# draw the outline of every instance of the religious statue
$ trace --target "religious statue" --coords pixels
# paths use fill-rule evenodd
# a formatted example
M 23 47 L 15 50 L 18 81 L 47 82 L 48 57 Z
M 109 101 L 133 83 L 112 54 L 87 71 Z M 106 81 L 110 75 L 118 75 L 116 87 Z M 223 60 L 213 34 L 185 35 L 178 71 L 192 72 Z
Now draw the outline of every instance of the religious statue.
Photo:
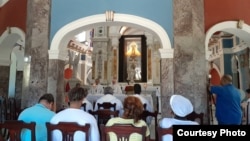
M 130 83 L 134 83 L 135 74 L 136 74 L 135 68 L 135 64 L 132 63 L 130 66 L 131 67 L 128 67 L 127 71 L 128 75 L 127 80 L 131 81 L 130 82 Z
M 75 52 L 73 51 L 68 50 L 69 58 L 69 67 L 70 69 L 72 65 L 73 67 L 73 69 L 72 78 L 76 78 L 77 76 L 78 65 L 80 58 L 80 53 L 75 54 Z

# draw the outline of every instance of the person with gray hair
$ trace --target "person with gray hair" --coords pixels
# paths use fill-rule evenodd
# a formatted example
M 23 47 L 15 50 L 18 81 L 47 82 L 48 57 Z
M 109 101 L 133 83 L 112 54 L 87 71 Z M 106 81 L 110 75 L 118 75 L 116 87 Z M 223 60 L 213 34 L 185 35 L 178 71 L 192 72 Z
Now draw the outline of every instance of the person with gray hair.
M 216 111 L 215 115 L 219 125 L 240 125 L 242 121 L 241 99 L 241 95 L 239 89 L 236 88 L 232 83 L 232 76 L 227 74 L 222 76 L 220 81 L 221 85 L 219 86 L 213 86 L 210 84 L 210 93 L 216 96 L 216 102 L 215 100 L 216 106 Z
M 123 105 L 121 101 L 122 100 L 120 100 L 114 96 L 113 95 L 113 91 L 112 87 L 108 86 L 109 87 L 105 87 L 104 90 L 104 96 L 100 97 L 96 102 L 94 110 L 96 110 L 94 111 L 98 110 L 98 108 L 97 104 L 100 103 L 109 102 L 113 104 L 114 103 L 116 103 L 116 110 L 119 110 L 119 115 L 122 115 L 123 111 Z
M 69 91 L 68 96 L 70 104 L 70 107 L 63 110 L 58 113 L 51 119 L 50 123 L 55 124 L 56 124 L 59 122 L 76 122 L 81 125 L 84 125 L 88 123 L 90 124 L 89 139 L 89 140 L 94 141 L 100 141 L 100 136 L 98 127 L 97 122 L 94 116 L 80 109 L 83 101 L 87 94 L 87 91 L 83 88 L 79 87 L 75 87 Z M 76 132 L 73 139 L 78 141 L 84 139 L 84 138 L 86 135 L 85 134 L 80 132 Z M 53 140 L 58 141 L 62 140 L 62 137 L 60 131 L 54 131 L 53 134 Z

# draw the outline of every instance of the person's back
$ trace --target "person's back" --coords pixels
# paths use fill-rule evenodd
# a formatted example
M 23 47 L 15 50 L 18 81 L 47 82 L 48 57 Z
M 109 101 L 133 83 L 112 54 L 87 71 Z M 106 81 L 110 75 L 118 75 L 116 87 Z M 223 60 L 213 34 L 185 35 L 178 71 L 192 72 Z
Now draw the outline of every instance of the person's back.
M 211 93 L 216 95 L 216 117 L 218 121 L 219 124 L 235 124 L 240 125 L 241 123 L 242 118 L 241 101 L 240 93 L 238 89 L 231 84 L 232 80 L 230 76 L 229 75 L 225 75 L 221 78 L 221 82 L 222 86 L 211 86 Z
M 149 101 L 144 97 L 141 95 L 141 85 L 139 84 L 134 84 L 134 95 L 132 95 L 138 98 L 139 98 L 143 105 L 147 104 L 146 105 L 146 109 L 143 109 L 149 111 L 150 112 L 154 112 L 153 108 Z M 146 120 L 147 124 L 150 125 L 152 120 L 152 117 L 147 117 Z
M 113 104 L 114 103 L 116 103 L 116 110 L 119 110 L 119 115 L 121 115 L 123 110 L 123 105 L 121 101 L 122 100 L 120 100 L 114 96 L 113 95 L 113 89 L 110 87 L 105 87 L 104 89 L 104 93 L 105 95 L 101 97 L 96 101 L 95 108 L 94 110 L 96 111 L 98 108 L 98 103 L 100 103 L 100 104 L 105 102 L 109 102 Z
M 111 85 L 110 83 L 110 87 L 112 87 L 114 95 L 115 94 L 122 94 L 122 90 L 120 86 L 117 82 L 116 79 L 113 79 Z
M 166 117 L 160 120 L 159 122 L 159 126 L 163 128 L 169 128 L 173 126 L 174 125 L 198 125 L 198 122 L 187 120 L 186 116 L 192 112 L 193 112 L 193 107 L 191 103 L 188 99 L 183 96 L 179 95 L 172 95 L 170 99 L 170 105 L 173 115 L 174 113 L 174 118 L 168 118 Z M 173 139 L 172 135 L 164 135 L 163 138 L 164 141 L 172 141 Z
M 103 86 L 100 84 L 100 80 L 98 78 L 97 80 L 96 78 L 95 83 L 92 87 L 92 90 L 91 90 L 93 94 L 103 94 L 104 92 Z
M 150 135 L 150 131 L 148 127 L 146 122 L 140 119 L 140 115 L 141 115 L 143 110 L 143 106 L 139 98 L 133 96 L 129 96 L 124 99 L 123 108 L 124 106 L 124 112 L 122 116 L 120 117 L 115 117 L 110 119 L 106 124 L 106 126 L 111 126 L 115 124 L 132 124 L 137 127 L 147 126 L 146 136 L 148 141 Z M 141 135 L 136 134 L 132 134 L 130 138 L 131 141 L 135 141 L 142 140 L 141 137 Z M 110 134 L 110 137 L 112 141 L 114 140 L 115 141 L 116 139 L 116 138 L 115 134 Z
M 68 95 L 70 103 L 70 107 L 66 109 L 61 111 L 54 116 L 51 120 L 50 123 L 56 124 L 61 121 L 66 122 L 76 122 L 81 125 L 86 125 L 84 124 L 88 123 L 90 124 L 89 139 L 92 141 L 99 141 L 100 139 L 99 130 L 97 124 L 97 122 L 93 115 L 90 114 L 80 109 L 83 100 L 86 96 L 87 95 L 87 91 L 82 88 L 73 88 L 69 93 Z M 78 141 L 83 139 L 84 137 L 85 139 L 85 134 L 79 131 L 74 135 L 74 140 Z M 54 131 L 53 134 L 53 140 L 57 141 L 61 141 L 62 139 L 61 135 L 59 131 Z
M 96 119 L 90 114 L 80 109 L 70 108 L 66 108 L 68 109 L 63 110 L 58 113 L 51 119 L 50 123 L 56 124 L 61 121 L 66 122 L 76 122 L 81 125 L 85 125 L 86 123 L 90 123 L 91 126 L 90 131 L 91 135 L 90 139 L 94 141 L 99 141 L 99 136 L 97 135 L 99 131 L 98 132 L 98 127 L 96 123 Z M 81 133 L 82 132 L 77 132 L 74 136 L 74 140 L 82 140 L 84 137 L 85 139 L 85 134 Z M 59 132 L 57 132 L 53 134 L 53 140 L 57 141 L 62 140 Z M 96 134 L 95 136 L 92 134 Z
M 34 122 L 36 123 L 36 141 L 43 141 L 47 140 L 47 131 L 45 123 L 50 121 L 51 119 L 55 114 L 55 112 L 51 111 L 54 101 L 53 95 L 51 94 L 45 94 L 39 99 L 39 103 L 31 107 L 24 109 L 20 114 L 18 118 L 18 120 L 22 120 L 27 123 Z M 31 135 L 30 131 L 26 131 L 22 132 L 22 140 L 25 141 L 30 141 L 31 139 Z
M 152 112 L 154 112 L 153 109 L 152 105 L 150 103 L 146 98 L 141 95 L 141 85 L 139 84 L 134 84 L 134 95 L 132 96 L 135 96 L 139 98 L 141 100 L 142 104 L 146 104 L 146 110 Z

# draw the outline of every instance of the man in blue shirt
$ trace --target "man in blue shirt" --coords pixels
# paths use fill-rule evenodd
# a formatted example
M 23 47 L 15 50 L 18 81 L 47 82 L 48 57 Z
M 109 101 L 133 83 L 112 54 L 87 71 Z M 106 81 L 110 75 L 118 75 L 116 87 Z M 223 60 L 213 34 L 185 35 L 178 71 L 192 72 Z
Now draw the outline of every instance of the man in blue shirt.
M 221 86 L 210 86 L 211 95 L 212 94 L 216 95 L 216 113 L 215 115 L 217 119 L 219 125 L 240 125 L 242 120 L 241 100 L 241 96 L 239 91 L 236 87 L 232 85 L 232 77 L 229 75 L 223 75 L 221 79 Z
M 51 119 L 55 114 L 56 113 L 52 111 L 54 102 L 54 98 L 52 94 L 43 94 L 45 95 L 41 96 L 38 102 L 38 103 L 31 107 L 24 109 L 20 114 L 18 118 L 18 120 L 22 120 L 27 123 L 34 122 L 36 123 L 36 141 L 47 141 L 47 129 L 45 123 L 50 121 Z M 21 135 L 22 141 L 31 141 L 31 132 L 27 130 L 24 130 Z

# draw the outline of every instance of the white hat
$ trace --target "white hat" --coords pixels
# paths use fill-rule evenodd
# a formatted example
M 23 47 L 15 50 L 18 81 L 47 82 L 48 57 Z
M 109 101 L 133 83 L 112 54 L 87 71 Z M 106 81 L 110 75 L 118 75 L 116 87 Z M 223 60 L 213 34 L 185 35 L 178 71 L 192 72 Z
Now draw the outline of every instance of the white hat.
M 172 110 L 177 116 L 184 117 L 192 112 L 193 112 L 193 107 L 189 99 L 186 98 L 180 95 L 172 95 L 170 99 L 170 105 Z

